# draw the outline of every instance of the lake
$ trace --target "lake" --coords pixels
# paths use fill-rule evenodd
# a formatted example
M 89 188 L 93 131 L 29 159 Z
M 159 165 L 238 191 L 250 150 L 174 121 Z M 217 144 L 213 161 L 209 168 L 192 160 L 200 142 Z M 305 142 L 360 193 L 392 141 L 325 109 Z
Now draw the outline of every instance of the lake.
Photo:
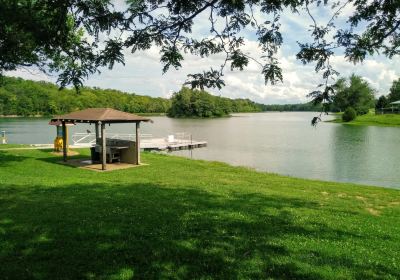
M 400 128 L 391 127 L 354 126 L 322 122 L 316 127 L 311 127 L 310 122 L 315 113 L 287 112 L 283 113 L 256 113 L 236 114 L 229 118 L 203 120 L 199 119 L 173 119 L 161 116 L 150 117 L 155 122 L 142 124 L 142 133 L 148 133 L 156 137 L 165 137 L 169 134 L 184 132 L 192 134 L 194 140 L 208 140 L 208 147 L 194 150 L 174 152 L 174 154 L 200 159 L 222 161 L 230 164 L 250 167 L 258 170 L 296 177 L 372 185 L 396 188 L 400 189 Z M 0 130 L 6 130 L 9 143 L 34 144 L 52 143 L 55 136 L 55 127 L 48 125 L 49 119 L 33 118 L 2 118 L 0 122 Z M 107 132 L 134 133 L 134 124 L 118 124 L 107 127 Z M 75 132 L 84 132 L 88 129 L 94 132 L 94 126 L 80 124 L 70 128 L 70 135 Z M 325 121 L 333 117 L 324 116 Z

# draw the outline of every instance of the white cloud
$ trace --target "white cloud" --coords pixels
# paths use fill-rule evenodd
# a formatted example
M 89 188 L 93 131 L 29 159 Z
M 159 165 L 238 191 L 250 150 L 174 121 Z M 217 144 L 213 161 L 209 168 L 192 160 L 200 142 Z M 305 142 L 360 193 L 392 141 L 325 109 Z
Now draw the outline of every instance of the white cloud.
M 38 81 L 49 81 L 47 82 L 55 81 L 54 77 L 45 74 L 37 69 L 23 67 L 13 71 L 9 71 L 5 73 L 7 76 L 11 76 L 20 77 L 26 79 L 28 79 Z
M 344 56 L 335 56 L 332 60 L 332 65 L 337 69 L 338 69 L 342 76 L 346 77 L 353 73 L 362 77 L 370 83 L 374 87 L 377 92 L 377 95 L 386 95 L 389 91 L 392 81 L 400 77 L 400 68 L 397 66 L 400 65 L 400 57 L 395 57 L 391 59 L 386 58 L 381 56 L 377 56 L 373 58 L 368 58 L 363 62 L 355 65 L 346 61 Z

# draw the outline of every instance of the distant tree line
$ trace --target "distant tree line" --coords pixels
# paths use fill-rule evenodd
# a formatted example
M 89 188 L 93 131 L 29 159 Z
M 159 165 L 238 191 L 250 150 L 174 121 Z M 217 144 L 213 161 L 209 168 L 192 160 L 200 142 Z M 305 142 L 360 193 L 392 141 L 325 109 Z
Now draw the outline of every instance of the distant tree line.
M 268 105 L 257 103 L 248 99 L 232 99 L 213 95 L 203 90 L 194 90 L 184 87 L 169 99 L 159 97 L 157 98 L 129 93 L 111 89 L 102 89 L 95 87 L 83 87 L 79 93 L 72 89 L 65 89 L 59 90 L 58 86 L 50 82 L 25 80 L 21 78 L 9 77 L 3 77 L 0 89 L 0 115 L 14 115 L 25 116 L 62 114 L 87 108 L 98 107 L 108 107 L 131 113 L 166 113 L 171 117 L 217 117 L 226 116 L 231 113 L 244 112 L 279 111 L 322 111 L 322 105 L 310 102 L 301 104 L 278 104 Z M 357 93 L 359 89 L 365 89 L 366 83 L 359 77 L 355 76 L 348 81 L 344 79 L 337 82 L 338 90 L 332 104 L 331 111 L 344 111 L 347 106 L 354 106 L 360 112 L 365 112 L 365 108 L 373 106 L 373 89 L 367 86 L 368 98 L 364 98 L 365 92 Z M 400 89 L 400 81 L 396 86 Z M 398 98 L 393 95 L 393 99 Z
M 263 103 L 262 107 L 263 111 L 289 111 L 287 112 L 293 111 L 300 112 L 305 111 L 314 112 L 318 112 L 322 111 L 322 105 L 320 104 L 315 104 L 312 102 L 307 102 L 309 103 L 289 104 L 280 104 L 264 105 Z
M 195 116 L 201 117 L 222 116 L 227 115 L 232 112 L 258 112 L 263 110 L 263 104 L 259 104 L 247 99 L 232 99 L 215 96 L 203 91 L 197 91 L 184 88 L 179 92 L 186 92 L 185 96 L 190 95 L 190 101 L 187 105 L 185 102 L 177 103 L 178 93 L 169 99 L 159 97 L 157 98 L 129 93 L 111 89 L 102 89 L 94 87 L 83 87 L 78 94 L 74 89 L 64 89 L 60 90 L 56 85 L 48 82 L 25 80 L 21 78 L 9 77 L 3 77 L 2 85 L 0 87 L 0 115 L 16 115 L 23 116 L 46 115 L 54 115 L 67 113 L 87 108 L 100 107 L 108 107 L 127 112 L 134 113 L 169 113 L 170 116 Z M 180 112 L 176 105 L 179 103 L 182 108 Z M 175 102 L 175 106 L 171 107 L 172 102 Z M 180 113 L 184 111 L 188 114 Z

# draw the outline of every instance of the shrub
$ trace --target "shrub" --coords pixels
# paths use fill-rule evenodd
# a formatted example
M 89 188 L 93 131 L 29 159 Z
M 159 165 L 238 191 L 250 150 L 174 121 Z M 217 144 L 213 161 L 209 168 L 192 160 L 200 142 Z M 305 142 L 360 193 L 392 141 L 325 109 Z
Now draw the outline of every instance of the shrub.
M 357 115 L 364 115 L 368 113 L 369 113 L 369 106 L 359 106 L 361 107 L 357 107 L 356 110 Z
M 351 121 L 355 119 L 357 115 L 356 111 L 351 107 L 347 107 L 342 116 L 342 120 L 345 122 L 347 122 Z

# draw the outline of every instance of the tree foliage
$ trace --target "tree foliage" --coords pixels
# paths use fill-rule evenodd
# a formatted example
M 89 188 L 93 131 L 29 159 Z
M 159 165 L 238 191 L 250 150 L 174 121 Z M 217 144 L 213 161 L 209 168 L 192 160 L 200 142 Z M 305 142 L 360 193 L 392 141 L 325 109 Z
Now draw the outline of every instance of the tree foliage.
M 353 107 L 359 116 L 360 115 L 368 113 L 369 109 L 374 107 L 375 103 L 374 94 L 374 89 L 364 80 L 359 76 L 353 74 L 347 79 L 342 78 L 338 80 L 336 84 L 334 85 L 336 92 L 333 98 L 332 109 L 334 111 L 344 111 L 349 107 Z
M 308 103 L 288 104 L 276 104 L 262 105 L 263 111 L 274 111 L 291 112 L 289 111 L 298 112 L 306 111 L 311 112 L 321 112 L 322 108 L 322 104 L 315 104 L 312 102 L 306 102 Z
M 383 109 L 387 107 L 389 104 L 389 102 L 387 98 L 383 95 L 379 97 L 376 103 L 375 108 L 377 110 Z
M 388 95 L 388 101 L 389 103 L 393 102 L 398 101 L 400 100 L 400 78 L 398 79 L 393 81 L 392 85 L 390 89 L 390 91 Z
M 182 117 L 189 117 L 206 118 L 226 116 L 234 112 L 258 112 L 263 110 L 263 105 L 254 102 L 247 99 L 230 99 L 222 97 L 214 96 L 203 90 L 191 89 L 184 87 L 178 92 L 174 93 L 171 99 L 171 107 L 168 111 L 168 116 L 181 118 Z
M 95 107 L 110 107 L 115 109 L 133 113 L 166 113 L 170 106 L 170 100 L 163 98 L 154 98 L 147 96 L 137 95 L 132 93 L 128 94 L 117 90 L 86 87 L 81 88 L 79 95 L 74 90 L 68 89 L 64 89 L 60 91 L 56 85 L 46 82 L 37 82 L 26 80 L 20 78 L 4 77 L 4 82 L 3 87 L 0 87 L 0 115 L 20 115 L 24 116 L 41 115 L 54 115 L 67 113 L 78 110 Z
M 324 79 L 320 89 L 310 93 L 316 102 L 330 101 L 334 90 L 330 79 L 338 73 L 330 65 L 330 58 L 337 52 L 342 52 L 348 60 L 357 63 L 378 52 L 390 57 L 400 54 L 400 6 L 398 1 L 388 0 L 357 1 L 351 0 L 332 1 L 308 0 L 204 0 L 194 1 L 172 0 L 127 0 L 124 7 L 114 6 L 112 0 L 35 0 L 0 0 L 0 71 L 13 70 L 22 66 L 36 66 L 45 71 L 52 71 L 59 74 L 58 81 L 62 87 L 72 83 L 77 88 L 83 85 L 83 80 L 103 67 L 112 68 L 115 63 L 124 63 L 124 51 L 137 52 L 156 46 L 160 49 L 160 61 L 164 72 L 172 68 L 181 68 L 185 53 L 206 57 L 214 54 L 223 53 L 226 59 L 222 66 L 217 66 L 203 72 L 190 74 L 186 83 L 197 88 L 224 86 L 223 74 L 226 64 L 232 69 L 244 70 L 248 65 L 250 60 L 256 60 L 260 66 L 260 74 L 264 76 L 266 83 L 282 82 L 283 74 L 276 55 L 284 41 L 281 31 L 281 19 L 285 10 L 295 14 L 302 10 L 306 11 L 313 23 L 310 28 L 310 40 L 299 42 L 298 59 L 305 64 L 314 63 L 316 72 L 321 72 Z M 252 34 L 256 36 L 263 53 L 262 57 L 254 58 L 242 51 L 246 40 L 243 34 Z M 208 18 L 207 27 L 210 33 L 199 38 L 193 36 L 192 31 L 197 18 L 201 15 Z M 311 12 L 316 6 L 319 10 L 323 7 L 331 11 L 332 16 L 326 23 L 318 23 Z M 336 27 L 336 20 L 344 9 L 353 6 L 352 13 L 346 18 L 348 26 Z

